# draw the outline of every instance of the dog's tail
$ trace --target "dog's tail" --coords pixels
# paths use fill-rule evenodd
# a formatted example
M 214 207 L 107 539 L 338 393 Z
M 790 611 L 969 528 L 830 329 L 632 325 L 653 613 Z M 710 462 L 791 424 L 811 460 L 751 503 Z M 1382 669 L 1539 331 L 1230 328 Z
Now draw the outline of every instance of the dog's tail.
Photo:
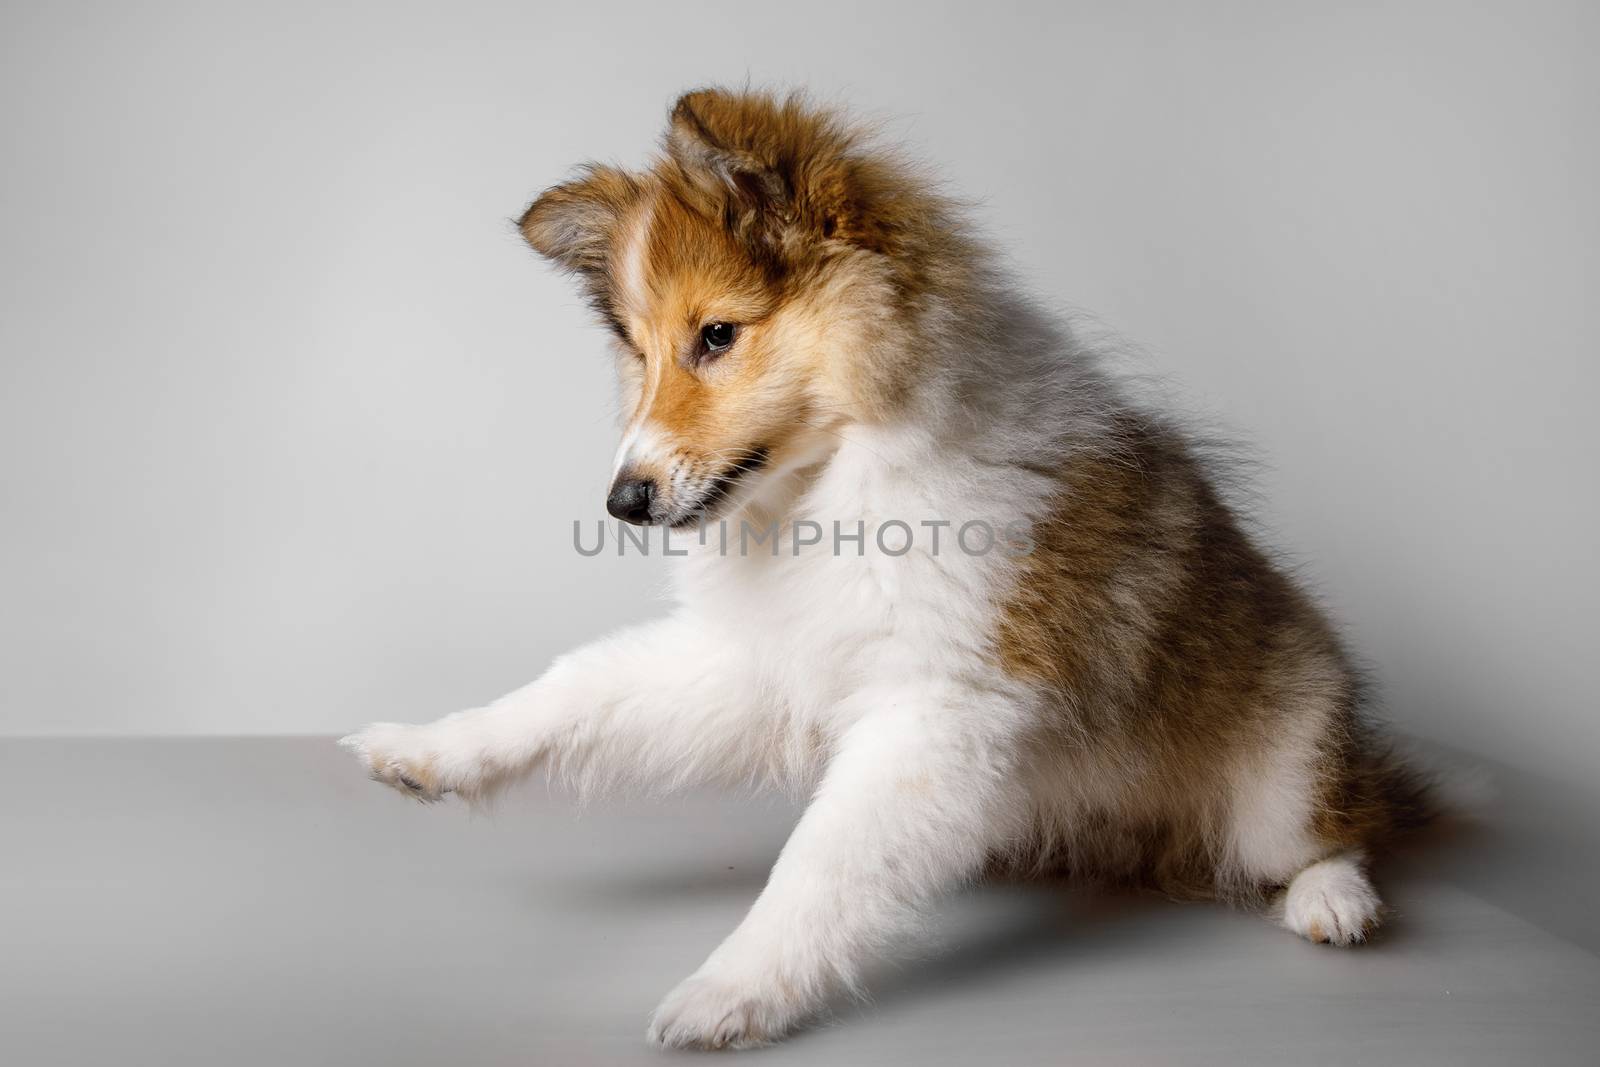
M 1496 788 L 1486 769 L 1444 756 L 1438 748 L 1411 738 L 1394 738 L 1372 749 L 1360 776 L 1387 815 L 1385 844 L 1398 844 L 1425 830 L 1446 831 L 1476 823 L 1494 800 Z

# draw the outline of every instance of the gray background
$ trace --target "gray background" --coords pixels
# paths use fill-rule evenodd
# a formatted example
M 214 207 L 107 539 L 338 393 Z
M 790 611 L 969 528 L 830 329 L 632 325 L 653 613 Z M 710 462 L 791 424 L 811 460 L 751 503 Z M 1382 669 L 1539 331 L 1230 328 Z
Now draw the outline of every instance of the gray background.
M 1046 301 L 1090 311 L 1193 408 L 1258 446 L 1264 523 L 1332 603 L 1384 685 L 1392 716 L 1408 730 L 1575 782 L 1596 769 L 1600 720 L 1594 713 L 1596 276 L 1595 13 L 1594 4 L 844 4 L 6 5 L 0 37 L 5 155 L 0 334 L 0 732 L 17 735 L 333 733 L 376 717 L 419 721 L 493 696 L 532 677 L 558 650 L 656 608 L 661 562 L 574 555 L 570 520 L 599 518 L 613 439 L 608 361 L 572 290 L 519 244 L 506 220 L 580 159 L 642 160 L 676 92 L 709 81 L 802 85 L 886 120 L 887 132 L 937 164 Z

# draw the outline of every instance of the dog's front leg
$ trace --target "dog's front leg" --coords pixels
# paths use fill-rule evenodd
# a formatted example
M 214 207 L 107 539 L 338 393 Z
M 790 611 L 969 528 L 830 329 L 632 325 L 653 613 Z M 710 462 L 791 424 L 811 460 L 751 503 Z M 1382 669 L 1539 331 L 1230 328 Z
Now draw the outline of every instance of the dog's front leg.
M 893 938 L 911 928 L 933 896 L 978 872 L 989 849 L 1010 838 L 1015 814 L 1015 716 L 977 693 L 968 702 L 928 704 L 891 694 L 848 729 L 816 795 L 781 854 L 766 887 L 740 926 L 716 949 L 702 967 L 667 996 L 652 1018 L 648 1037 L 672 1047 L 748 1047 L 774 1039 L 817 1010 L 838 990 L 858 989 L 863 966 Z
M 432 800 L 451 792 L 475 799 L 543 765 L 581 789 L 632 786 L 652 792 L 716 780 L 748 780 L 758 775 L 773 749 L 769 736 L 773 719 L 764 707 L 749 656 L 733 637 L 682 615 L 620 632 L 562 657 L 537 681 L 485 707 L 457 713 L 425 725 L 375 723 L 340 742 L 359 756 L 371 776 L 419 799 Z

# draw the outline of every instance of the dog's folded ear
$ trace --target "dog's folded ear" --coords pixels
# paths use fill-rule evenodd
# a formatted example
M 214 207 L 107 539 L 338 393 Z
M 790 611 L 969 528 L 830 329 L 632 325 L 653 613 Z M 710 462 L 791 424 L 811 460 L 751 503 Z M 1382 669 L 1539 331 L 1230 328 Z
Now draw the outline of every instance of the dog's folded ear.
M 641 193 L 638 182 L 623 170 L 604 165 L 590 164 L 582 168 L 577 178 L 547 190 L 532 203 L 517 222 L 523 236 L 536 251 L 569 270 L 583 272 L 604 271 L 608 249 L 619 221 Z
M 703 89 L 683 95 L 672 108 L 666 138 L 667 153 L 705 202 L 706 210 L 720 215 L 739 238 L 776 248 L 797 232 L 811 239 L 843 239 L 874 248 L 887 220 L 875 216 L 879 190 L 888 186 L 874 157 L 857 151 L 855 132 L 826 111 L 813 107 L 799 94 L 780 99 L 763 93 Z
M 792 163 L 792 152 L 782 143 L 783 109 L 764 97 L 749 95 L 736 96 L 717 90 L 699 90 L 681 96 L 672 108 L 666 140 L 669 155 L 710 195 L 727 194 L 746 200 L 749 206 L 781 211 L 790 204 L 792 191 L 787 170 Z

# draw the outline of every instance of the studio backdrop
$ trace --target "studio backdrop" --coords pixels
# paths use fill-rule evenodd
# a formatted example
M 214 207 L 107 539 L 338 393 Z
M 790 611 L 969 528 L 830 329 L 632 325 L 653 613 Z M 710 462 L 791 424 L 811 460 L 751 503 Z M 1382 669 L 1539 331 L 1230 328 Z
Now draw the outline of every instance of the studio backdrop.
M 187 4 L 17 5 L 8 10 L 0 66 L 5 173 L 0 332 L 0 732 L 13 735 L 329 733 L 377 718 L 418 722 L 498 696 L 583 639 L 658 611 L 668 559 L 575 552 L 572 523 L 601 519 L 616 430 L 607 342 L 565 282 L 527 251 L 508 220 L 580 158 L 637 164 L 679 91 L 704 83 L 797 87 L 885 118 L 884 136 L 937 163 L 1044 300 L 1121 342 L 1128 365 L 1265 459 L 1253 475 L 1258 520 L 1335 609 L 1401 729 L 1577 783 L 1600 767 L 1600 717 L 1595 714 L 1596 497 L 1596 145 L 1588 129 L 1597 97 L 1592 4 L 1404 4 L 1377 13 L 1336 5 L 1115 3 L 1041 5 L 812 3 L 803 9 L 735 2 L 609 5 L 611 32 L 597 36 L 591 5 L 465 4 L 440 13 L 406 5 Z

